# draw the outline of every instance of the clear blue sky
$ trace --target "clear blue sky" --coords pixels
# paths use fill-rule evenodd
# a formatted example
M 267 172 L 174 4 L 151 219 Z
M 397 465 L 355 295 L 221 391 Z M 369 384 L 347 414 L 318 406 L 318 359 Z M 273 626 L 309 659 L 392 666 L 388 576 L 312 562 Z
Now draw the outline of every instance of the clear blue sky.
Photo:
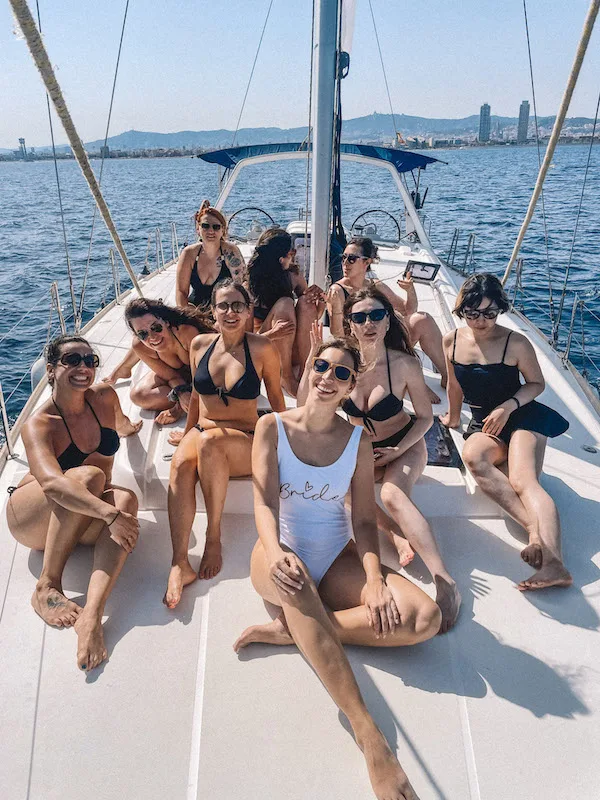
M 162 131 L 234 128 L 269 0 L 131 0 L 110 134 L 132 129 Z M 517 116 L 520 101 L 530 95 L 522 0 L 460 0 L 430 0 L 425 3 L 372 0 L 388 75 L 395 112 L 432 117 L 461 117 L 478 112 L 482 102 L 490 102 L 493 114 Z M 45 43 L 83 141 L 103 138 L 125 0 L 39 0 Z M 288 127 L 307 124 L 311 0 L 275 0 L 241 127 L 277 126 Z M 20 135 L 32 146 L 50 143 L 43 87 L 24 43 L 13 36 L 11 7 L 5 0 L 0 6 L 0 147 L 15 148 Z M 589 0 L 527 0 L 540 115 L 554 114 L 558 108 L 588 7 Z M 367 0 L 358 0 L 350 76 L 344 82 L 344 115 L 348 118 L 389 110 Z M 593 116 L 600 84 L 600 20 L 596 27 L 569 116 Z M 65 143 L 65 135 L 59 129 L 56 141 Z

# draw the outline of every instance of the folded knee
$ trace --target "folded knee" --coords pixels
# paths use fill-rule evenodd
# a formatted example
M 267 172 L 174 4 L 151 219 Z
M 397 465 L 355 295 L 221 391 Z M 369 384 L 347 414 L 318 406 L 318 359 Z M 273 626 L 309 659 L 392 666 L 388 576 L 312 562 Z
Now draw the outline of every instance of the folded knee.
M 490 466 L 486 459 L 477 454 L 467 454 L 463 452 L 463 456 L 462 456 L 464 464 L 475 477 L 485 477 L 489 470 Z
M 520 496 L 525 493 L 532 483 L 531 477 L 521 474 L 517 473 L 509 476 L 509 481 L 516 494 Z
M 436 635 L 439 631 L 442 619 L 442 613 L 438 605 L 430 600 L 416 610 L 414 625 L 414 632 L 419 641 L 424 641 Z
M 92 465 L 84 465 L 68 470 L 66 474 L 71 478 L 76 480 L 81 483 L 93 494 L 98 495 L 103 492 L 106 484 L 106 474 L 99 467 Z

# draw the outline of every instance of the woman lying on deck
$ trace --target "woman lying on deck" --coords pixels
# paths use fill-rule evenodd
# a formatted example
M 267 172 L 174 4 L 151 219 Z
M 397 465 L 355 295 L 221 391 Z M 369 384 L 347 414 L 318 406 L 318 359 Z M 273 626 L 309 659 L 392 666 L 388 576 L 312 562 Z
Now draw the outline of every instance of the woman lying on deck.
M 365 275 L 372 264 L 378 260 L 378 249 L 369 237 L 355 237 L 348 243 L 342 256 L 343 278 L 331 286 L 327 297 L 328 319 L 325 324 L 329 324 L 333 336 L 344 336 L 344 305 L 349 295 L 374 283 Z M 376 286 L 388 299 L 402 319 L 409 332 L 411 347 L 419 344 L 424 353 L 429 357 L 440 374 L 442 387 L 446 387 L 446 368 L 442 345 L 442 335 L 434 319 L 427 313 L 417 311 L 418 300 L 412 279 L 398 279 L 397 284 L 406 294 L 405 301 L 390 288 L 380 281 L 376 282 Z M 440 403 L 440 398 L 426 386 L 426 391 L 432 403 Z
M 259 538 L 252 555 L 251 578 L 256 591 L 268 602 L 282 609 L 273 622 L 248 628 L 234 644 L 236 652 L 254 641 L 280 645 L 296 644 L 352 726 L 357 743 L 363 752 L 376 798 L 417 800 L 406 776 L 366 708 L 342 645 L 346 644 L 389 647 L 416 644 L 432 637 L 438 632 L 442 618 L 438 606 L 414 584 L 380 564 L 377 533 L 372 448 L 367 436 L 336 413 L 338 407 L 354 387 L 361 355 L 347 340 L 332 340 L 317 347 L 308 378 L 306 405 L 284 413 L 266 415 L 257 425 L 252 457 L 255 515 Z M 352 522 L 346 515 L 344 500 L 349 488 L 352 495 Z
M 119 447 L 119 436 L 129 436 L 139 431 L 142 423 L 133 424 L 122 412 L 117 395 L 110 386 L 93 384 L 99 359 L 86 340 L 78 336 L 60 336 L 48 345 L 46 354 L 48 378 L 53 394 L 26 423 L 22 434 L 30 471 L 16 487 L 9 487 L 10 496 L 7 507 L 7 520 L 10 531 L 18 542 L 28 548 L 44 551 L 42 570 L 32 598 L 33 608 L 46 623 L 59 628 L 74 626 L 78 637 L 77 664 L 81 669 L 91 670 L 107 658 L 102 629 L 104 606 L 128 554 L 134 549 L 138 537 L 137 498 L 131 490 L 111 485 L 113 457 Z M 77 543 L 94 546 L 93 565 L 84 608 L 69 599 L 63 594 L 62 575 L 66 563 Z
M 317 285 L 308 287 L 305 278 L 292 266 L 294 254 L 291 237 L 284 229 L 270 228 L 261 235 L 248 265 L 248 278 L 250 291 L 254 298 L 254 331 L 264 335 L 275 343 L 280 355 L 283 387 L 295 398 L 298 386 L 298 372 L 304 364 L 310 348 L 310 331 L 312 323 L 320 317 L 325 307 L 323 291 Z
M 538 571 L 518 585 L 519 590 L 531 590 L 555 586 L 568 587 L 573 581 L 562 561 L 560 523 L 555 503 L 539 483 L 547 439 L 564 433 L 569 427 L 568 421 L 552 409 L 534 400 L 544 390 L 545 382 L 533 347 L 525 336 L 497 324 L 497 317 L 509 309 L 509 301 L 498 278 L 488 273 L 471 275 L 460 289 L 454 311 L 467 325 L 445 335 L 444 344 L 448 368 L 448 390 L 449 412 L 439 420 L 451 428 L 459 428 L 462 396 L 471 408 L 472 419 L 463 437 L 467 440 L 461 456 L 483 492 L 489 496 L 528 532 L 530 542 L 521 553 L 522 559 Z
M 194 373 L 194 388 L 185 433 L 172 459 L 168 499 L 168 506 L 173 552 L 172 566 L 164 599 L 169 609 L 178 605 L 183 587 L 198 578 L 209 579 L 217 575 L 222 565 L 220 527 L 229 478 L 251 475 L 251 454 L 254 429 L 258 420 L 257 401 L 263 379 L 272 410 L 283 411 L 285 407 L 280 381 L 280 363 L 276 347 L 265 337 L 246 332 L 246 325 L 251 313 L 249 296 L 245 288 L 231 279 L 227 279 L 213 289 L 212 308 L 220 333 L 202 334 L 194 339 L 191 349 L 191 360 Z M 195 487 L 198 479 L 204 496 L 207 518 L 206 543 L 199 571 L 193 570 L 188 558 L 189 540 L 196 510 Z

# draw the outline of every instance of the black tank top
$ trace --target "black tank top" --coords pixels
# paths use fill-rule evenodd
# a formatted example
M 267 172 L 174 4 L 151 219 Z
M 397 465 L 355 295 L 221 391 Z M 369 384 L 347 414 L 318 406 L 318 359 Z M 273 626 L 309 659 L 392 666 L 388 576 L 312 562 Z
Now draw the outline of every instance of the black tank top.
M 458 330 L 456 330 L 454 336 L 453 350 L 451 360 L 454 366 L 455 375 L 464 395 L 465 401 L 468 405 L 482 409 L 487 413 L 510 398 L 520 389 L 521 385 L 518 367 L 504 363 L 509 342 L 512 331 L 508 333 L 503 352 L 501 362 L 488 364 L 471 363 L 467 364 L 461 364 L 455 360 L 456 343 Z
M 96 452 L 103 456 L 109 457 L 114 455 L 119 448 L 120 444 L 118 433 L 114 429 L 105 427 L 101 425 L 95 412 L 90 403 L 86 400 L 85 402 L 92 412 L 100 428 L 100 441 L 98 447 L 89 453 L 82 452 L 74 442 L 71 432 L 61 411 L 55 403 L 54 403 L 64 423 L 71 440 L 71 443 L 57 459 L 62 471 L 81 466 L 89 455 Z
M 244 339 L 245 364 L 246 368 L 244 373 L 236 383 L 228 390 L 223 387 L 216 387 L 209 371 L 209 361 L 219 338 L 219 335 L 205 352 L 197 368 L 194 378 L 194 386 L 199 395 L 218 395 L 225 405 L 229 405 L 228 396 L 237 399 L 254 399 L 259 396 L 261 382 L 256 371 L 251 356 L 246 335 Z
M 386 354 L 389 389 L 389 394 L 371 408 L 364 411 L 358 408 L 354 402 L 349 398 L 342 403 L 343 410 L 350 416 L 356 418 L 361 418 L 366 429 L 373 434 L 375 434 L 375 429 L 371 420 L 381 422 L 391 418 L 400 412 L 403 408 L 403 400 L 398 398 L 393 394 L 388 351 L 386 347 Z
M 206 284 L 201 281 L 198 272 L 198 258 L 203 249 L 201 245 L 194 263 L 190 277 L 190 285 L 192 290 L 189 298 L 189 302 L 194 305 L 200 307 L 205 307 L 210 305 L 213 288 L 219 281 L 232 277 L 231 273 L 225 262 L 225 257 L 221 248 L 217 260 L 220 264 L 220 271 L 214 282 L 210 284 Z

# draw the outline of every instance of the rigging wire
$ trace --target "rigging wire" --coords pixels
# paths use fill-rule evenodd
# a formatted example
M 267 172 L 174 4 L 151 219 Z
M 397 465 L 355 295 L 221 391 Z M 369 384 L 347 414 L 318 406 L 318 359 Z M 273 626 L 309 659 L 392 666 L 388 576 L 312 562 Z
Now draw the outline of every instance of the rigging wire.
M 53 127 L 49 96 L 46 90 L 46 98 L 52 148 L 55 173 L 63 239 L 65 251 L 70 293 L 72 303 L 73 313 L 75 316 L 76 310 L 76 306 L 75 293 L 69 252 L 61 188 L 57 160 Z M 36 6 L 39 31 L 41 35 L 42 29 L 39 5 L 39 0 L 36 0 Z
M 126 0 L 124 15 L 117 57 L 110 101 L 107 121 L 103 145 L 101 152 L 101 162 L 98 180 L 98 186 L 101 187 L 105 158 L 105 154 L 111 119 L 116 86 L 123 41 L 129 5 L 129 0 Z M 77 332 L 80 329 L 83 311 L 84 300 L 91 258 L 91 253 L 98 208 L 96 204 L 94 206 L 92 224 L 86 264 L 81 291 L 79 305 L 75 322 L 75 328 Z
M 594 122 L 583 180 L 578 209 L 577 211 L 571 243 L 568 261 L 566 266 L 564 280 L 555 327 L 555 342 L 558 336 L 558 330 L 561 323 L 567 286 L 574 250 L 577 234 L 579 221 L 583 205 L 584 196 L 591 158 L 595 134 L 597 126 L 600 109 L 600 92 L 599 94 L 596 109 Z
M 390 91 L 385 67 L 376 24 L 371 0 L 369 0 L 369 6 L 379 55 L 382 68 L 385 85 L 394 129 L 397 143 L 403 143 L 404 141 L 397 127 L 395 115 L 392 103 Z
M 312 113 L 313 79 L 314 51 L 315 25 L 315 14 L 316 0 L 313 0 L 312 5 L 311 39 L 310 56 L 309 98 L 308 121 L 308 131 L 306 140 L 307 144 L 306 179 L 305 212 L 304 249 L 307 253 L 308 237 L 309 192 L 310 180 L 310 157 L 311 153 Z M 305 257 L 304 271 L 306 274 L 306 259 Z
M 234 146 L 245 105 L 252 80 L 265 32 L 273 4 L 274 0 L 270 0 L 265 20 L 258 45 L 248 82 L 245 92 L 233 137 L 232 140 L 231 147 Z
M 523 0 L 523 6 L 529 66 L 533 105 L 536 142 L 538 159 L 538 172 L 541 168 L 542 160 L 538 121 L 537 107 L 534 78 L 532 60 L 529 29 L 526 0 Z M 552 321 L 552 334 L 554 339 L 556 326 L 555 322 L 554 307 L 549 250 L 549 242 L 545 203 L 544 191 L 542 187 L 541 194 L 541 204 L 544 234 L 548 283 L 550 316 Z

